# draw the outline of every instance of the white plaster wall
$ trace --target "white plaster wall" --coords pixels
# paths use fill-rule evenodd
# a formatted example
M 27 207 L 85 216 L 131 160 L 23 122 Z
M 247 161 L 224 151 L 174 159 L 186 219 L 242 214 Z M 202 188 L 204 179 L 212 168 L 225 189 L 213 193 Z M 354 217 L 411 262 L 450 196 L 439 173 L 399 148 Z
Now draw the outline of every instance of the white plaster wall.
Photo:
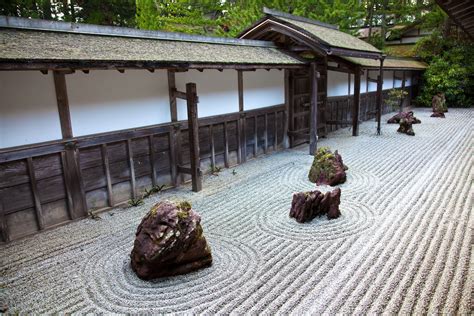
M 383 90 L 393 89 L 393 71 L 384 70 L 383 76 L 384 78 L 383 86 Z
M 217 70 L 205 70 L 202 72 L 195 70 L 190 70 L 186 72 L 176 73 L 176 86 L 179 91 L 186 92 L 186 83 L 192 82 L 196 84 L 197 93 L 199 98 L 198 109 L 198 117 L 205 117 L 222 114 L 235 112 L 239 112 L 238 99 L 238 76 L 236 70 L 229 69 L 221 72 Z M 187 119 L 187 105 L 185 100 L 178 99 L 177 105 L 178 115 L 178 120 L 183 120 Z
M 98 133 L 152 125 L 171 121 L 169 103 L 167 72 L 163 70 L 152 73 L 145 70 L 126 70 L 124 74 L 114 70 L 97 70 L 86 74 L 79 72 L 66 76 L 73 132 L 74 136 L 80 136 Z
M 0 148 L 4 148 L 47 141 L 61 139 L 61 131 L 56 101 L 54 84 L 52 74 L 44 75 L 37 71 L 0 71 Z
M 273 69 L 269 71 L 261 69 L 254 72 L 243 72 L 243 90 L 244 110 L 248 110 L 276 105 L 285 103 L 284 86 L 284 71 L 280 71 L 276 69 Z
M 348 94 L 348 74 L 342 72 L 328 71 L 328 97 L 337 96 L 347 96 Z M 351 82 L 351 90 L 353 93 L 353 77 L 352 75 Z

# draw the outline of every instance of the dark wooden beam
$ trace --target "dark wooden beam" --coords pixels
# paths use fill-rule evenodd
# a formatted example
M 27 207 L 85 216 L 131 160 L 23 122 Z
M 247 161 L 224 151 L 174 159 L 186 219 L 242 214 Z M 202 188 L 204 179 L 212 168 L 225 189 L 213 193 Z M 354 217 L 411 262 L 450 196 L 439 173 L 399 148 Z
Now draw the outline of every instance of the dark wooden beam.
M 158 184 L 157 181 L 157 173 L 156 162 L 156 158 L 155 154 L 153 141 L 154 139 L 153 135 L 149 135 L 151 136 L 148 136 L 149 149 L 150 163 L 152 174 L 152 185 L 155 186 Z
M 3 201 L 4 200 L 0 199 L 0 232 L 2 239 L 4 242 L 8 242 L 10 241 L 10 237 L 9 228 L 7 224 L 6 216 L 5 215 L 5 211 L 3 205 Z
M 64 139 L 72 138 L 73 136 L 72 126 L 71 122 L 69 106 L 66 83 L 65 74 L 60 72 L 54 71 L 53 75 L 55 87 L 57 104 L 59 115 L 60 123 L 61 127 L 62 137 Z
M 177 167 L 179 160 L 181 149 L 179 145 L 179 140 L 181 136 L 179 125 L 172 127 L 169 134 L 170 158 L 170 163 L 171 175 L 173 186 L 179 186 L 179 180 Z M 171 122 L 178 122 L 177 104 L 177 100 L 174 91 L 176 90 L 176 86 L 175 71 L 167 70 L 168 84 L 168 90 L 169 96 L 170 106 Z
M 244 107 L 243 90 L 243 72 L 239 70 L 237 71 L 238 77 L 238 90 L 239 108 L 239 112 L 243 112 L 244 111 Z
M 214 168 L 216 166 L 215 149 L 215 143 L 214 139 L 213 124 L 209 125 L 209 135 L 210 139 L 211 155 L 211 166 Z
M 232 69 L 248 71 L 252 71 L 256 69 L 268 69 L 266 68 L 276 69 L 280 68 L 285 69 L 295 69 L 308 67 L 305 63 L 291 64 L 220 64 L 198 63 L 193 63 L 183 62 L 179 63 L 157 62 L 122 61 L 123 62 L 113 61 L 50 61 L 41 61 L 21 60 L 4 60 L 0 61 L 0 70 L 53 70 L 62 71 L 81 70 L 85 69 L 92 70 L 117 70 L 122 72 L 126 69 L 165 69 L 172 70 L 176 72 L 184 72 L 190 69 Z
M 406 74 L 404 70 L 402 73 L 402 84 L 401 88 L 404 92 L 405 90 L 406 82 L 405 84 L 406 78 Z M 403 108 L 403 106 L 405 98 L 402 96 L 401 102 L 400 105 L 400 113 L 402 112 Z
M 376 114 L 377 122 L 377 135 L 380 135 L 381 131 L 381 120 L 382 104 L 383 100 L 382 96 L 383 82 L 383 66 L 384 58 L 380 59 L 379 73 L 377 85 L 376 104 L 377 116 Z
M 238 140 L 239 142 L 238 147 L 239 145 L 239 163 L 246 162 L 246 150 L 245 121 L 245 117 L 240 116 L 238 122 L 237 121 L 238 126 L 238 130 L 239 136 Z M 244 112 L 243 84 L 243 72 L 240 70 L 237 71 L 238 79 L 238 94 L 239 108 L 239 112 Z
M 224 127 L 223 125 L 224 131 L 224 147 L 225 145 L 224 152 L 224 163 L 226 168 L 229 168 L 229 143 L 228 130 L 227 121 L 224 121 Z
M 289 148 L 290 144 L 289 143 L 288 134 L 289 128 L 290 100 L 291 96 L 290 87 L 291 83 L 290 82 L 290 70 L 285 70 L 284 74 L 285 104 L 285 110 L 283 114 L 283 148 Z M 275 112 L 275 127 L 277 123 L 277 112 Z M 277 143 L 275 146 L 275 151 L 277 148 Z
M 358 66 L 356 69 L 354 81 L 354 99 L 352 109 L 352 135 L 354 136 L 358 136 L 359 134 L 359 121 L 360 99 L 360 82 L 361 74 L 360 69 Z
M 310 68 L 311 92 L 311 97 L 310 102 L 311 100 L 310 117 L 310 144 L 309 151 L 310 155 L 314 155 L 316 151 L 317 147 L 317 138 L 318 104 L 318 80 L 319 74 L 317 71 L 317 66 L 315 62 L 312 62 Z
M 31 157 L 27 158 L 28 175 L 29 173 L 30 183 L 31 189 L 34 200 L 35 210 L 36 217 L 39 229 L 42 230 L 45 228 L 42 210 L 42 207 L 38 189 L 35 172 L 33 163 L 33 159 L 34 158 Z
M 175 98 L 178 98 L 183 100 L 187 100 L 187 97 L 186 92 L 182 92 L 175 89 L 173 91 Z
M 200 160 L 199 137 L 199 126 L 198 119 L 197 102 L 196 83 L 187 83 L 186 86 L 187 101 L 188 121 L 189 147 L 190 146 L 191 173 L 192 179 L 192 189 L 194 192 L 198 192 L 202 190 L 202 174 L 200 168 Z
M 108 202 L 109 206 L 112 207 L 115 205 L 114 200 L 112 185 L 110 170 L 110 165 L 108 153 L 107 146 L 106 144 L 102 144 L 101 147 L 102 163 L 103 161 L 104 170 L 106 177 L 107 186 Z
M 135 199 L 137 195 L 136 184 L 135 170 L 133 154 L 132 145 L 132 140 L 128 139 L 126 143 L 127 143 L 127 151 L 129 163 L 130 176 L 131 186 L 132 198 Z

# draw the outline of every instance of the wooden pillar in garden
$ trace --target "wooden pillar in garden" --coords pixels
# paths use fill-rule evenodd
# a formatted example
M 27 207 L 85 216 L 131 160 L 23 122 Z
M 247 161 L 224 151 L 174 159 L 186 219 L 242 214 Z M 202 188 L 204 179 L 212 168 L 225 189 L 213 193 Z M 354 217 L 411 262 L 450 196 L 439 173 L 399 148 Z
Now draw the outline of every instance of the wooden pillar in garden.
M 381 135 L 381 123 L 382 105 L 383 97 L 382 99 L 383 79 L 383 65 L 385 56 L 383 54 L 380 60 L 379 73 L 377 84 L 376 105 L 377 111 L 376 109 L 377 114 L 376 119 L 377 117 L 377 135 Z
M 361 70 L 359 65 L 358 64 L 355 68 L 354 90 L 354 99 L 352 109 L 352 136 L 358 136 L 359 134 L 359 122 L 360 100 L 360 88 Z
M 202 174 L 200 168 L 200 164 L 199 131 L 198 121 L 197 104 L 198 102 L 195 83 L 187 83 L 186 86 L 187 110 L 188 112 L 188 128 L 189 138 L 190 154 L 191 166 L 192 188 L 193 192 L 198 192 L 202 190 Z
M 318 112 L 318 75 L 316 63 L 312 62 L 310 66 L 310 80 L 311 84 L 310 115 L 310 142 L 309 151 L 310 155 L 314 155 L 317 148 L 317 141 L 318 137 L 317 134 Z
M 66 191 L 71 205 L 69 210 L 71 219 L 82 217 L 86 215 L 88 210 L 79 162 L 79 152 L 74 141 L 69 141 L 65 143 L 65 150 L 62 154 L 62 160 Z M 58 110 L 60 121 L 62 136 L 64 140 L 72 139 L 73 135 L 69 106 L 67 91 L 66 80 L 65 76 L 66 72 L 54 71 L 53 74 Z

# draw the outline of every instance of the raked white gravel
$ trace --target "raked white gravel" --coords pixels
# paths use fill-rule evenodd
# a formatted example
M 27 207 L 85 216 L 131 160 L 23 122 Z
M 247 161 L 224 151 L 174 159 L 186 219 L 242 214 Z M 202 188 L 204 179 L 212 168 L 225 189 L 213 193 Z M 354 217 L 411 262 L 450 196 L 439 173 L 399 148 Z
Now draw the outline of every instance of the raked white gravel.
M 337 220 L 317 219 L 307 224 L 299 224 L 288 217 L 293 192 L 317 188 L 306 177 L 312 160 L 305 147 L 269 155 L 234 168 L 238 174 L 232 175 L 232 168 L 214 176 L 205 177 L 202 192 L 192 193 L 188 185 L 152 196 L 141 207 L 116 209 L 101 214 L 102 220 L 87 219 L 1 246 L 0 271 L 7 302 L 12 313 L 97 313 L 270 314 L 398 313 L 409 314 L 472 312 L 473 287 L 471 257 L 473 238 L 473 182 L 474 109 L 451 109 L 444 119 L 431 118 L 427 109 L 416 109 L 415 114 L 423 123 L 414 126 L 416 137 L 396 133 L 396 125 L 382 124 L 383 135 L 375 136 L 375 122 L 363 122 L 359 137 L 351 137 L 349 129 L 342 129 L 321 140 L 318 145 L 338 149 L 349 168 L 347 182 L 342 185 L 341 217 Z M 160 199 L 189 200 L 202 217 L 204 231 L 213 251 L 214 263 L 212 267 L 187 275 L 146 282 L 137 278 L 131 270 L 129 257 L 136 227 L 151 205 Z M 329 187 L 318 187 L 325 192 Z

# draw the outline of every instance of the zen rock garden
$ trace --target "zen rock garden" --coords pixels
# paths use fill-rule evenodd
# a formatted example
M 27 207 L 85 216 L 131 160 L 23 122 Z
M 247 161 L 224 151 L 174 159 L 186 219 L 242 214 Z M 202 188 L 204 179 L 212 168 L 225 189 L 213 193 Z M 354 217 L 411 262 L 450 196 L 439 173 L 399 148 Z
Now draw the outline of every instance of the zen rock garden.
M 179 203 L 164 201 L 154 205 L 142 220 L 137 229 L 133 248 L 130 255 L 132 268 L 139 278 L 149 280 L 164 277 L 186 274 L 212 265 L 212 257 L 211 250 L 205 238 L 201 224 L 201 218 L 192 208 L 189 202 L 184 201 Z M 299 223 L 309 222 L 315 218 L 326 215 L 328 219 L 337 219 L 341 214 L 339 208 L 341 196 L 341 188 L 336 188 L 330 192 L 323 193 L 317 190 L 306 192 L 301 192 L 293 194 L 290 212 L 289 216 L 293 218 Z M 327 146 L 317 149 L 309 174 L 309 179 L 318 185 L 323 184 L 334 185 L 346 182 L 346 172 L 347 168 L 343 163 L 342 158 L 336 150 L 333 154 Z
M 203 234 L 200 216 L 193 210 L 188 202 L 174 203 L 165 200 L 153 206 L 138 227 L 133 249 L 130 256 L 132 268 L 141 279 L 148 279 L 185 274 L 212 265 L 212 259 L 211 250 Z

